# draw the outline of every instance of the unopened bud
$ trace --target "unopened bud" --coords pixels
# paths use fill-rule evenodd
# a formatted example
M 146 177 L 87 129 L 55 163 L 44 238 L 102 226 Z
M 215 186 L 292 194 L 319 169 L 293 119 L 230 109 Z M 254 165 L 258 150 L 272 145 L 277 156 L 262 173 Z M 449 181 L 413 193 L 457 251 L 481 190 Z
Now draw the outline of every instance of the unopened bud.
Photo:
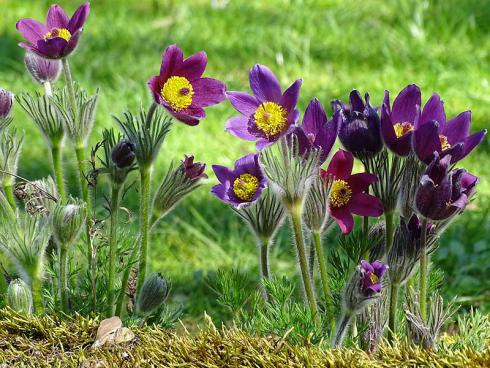
M 164 277 L 159 273 L 154 273 L 145 281 L 141 290 L 138 295 L 136 305 L 136 313 L 142 315 L 148 315 L 161 306 L 164 302 L 168 296 L 170 287 Z
M 4 89 L 0 88 L 0 120 L 5 119 L 9 116 L 12 108 L 14 94 Z
M 53 59 L 46 59 L 39 56 L 32 52 L 27 52 L 24 59 L 25 64 L 27 69 L 33 78 L 36 83 L 42 84 L 46 82 L 52 82 L 56 81 L 59 77 L 61 70 L 61 61 Z
M 86 218 L 86 210 L 85 205 L 78 201 L 72 204 L 63 205 L 59 204 L 54 208 L 52 219 L 54 236 L 59 243 L 63 245 L 70 245 L 76 240 L 79 235 Z
M 21 279 L 17 279 L 12 281 L 9 285 L 7 289 L 7 306 L 20 313 L 31 314 L 33 309 L 33 304 L 31 291 L 28 285 Z
M 122 139 L 113 149 L 111 154 L 111 158 L 114 164 L 119 168 L 125 168 L 130 167 L 133 163 L 135 159 L 135 145 L 127 139 Z

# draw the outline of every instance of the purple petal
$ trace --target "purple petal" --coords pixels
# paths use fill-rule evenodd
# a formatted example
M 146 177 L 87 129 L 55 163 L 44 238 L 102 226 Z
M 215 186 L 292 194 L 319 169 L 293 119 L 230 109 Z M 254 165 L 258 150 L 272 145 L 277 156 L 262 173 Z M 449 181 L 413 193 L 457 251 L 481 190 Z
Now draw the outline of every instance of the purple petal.
M 302 80 L 296 80 L 284 93 L 281 98 L 280 103 L 280 105 L 284 107 L 288 112 L 292 112 L 294 109 L 297 103 L 301 86 L 302 84 Z
M 324 125 L 327 124 L 328 118 L 322 105 L 318 99 L 314 98 L 310 102 L 305 111 L 302 124 L 302 128 L 306 135 L 312 134 L 316 137 L 321 130 Z
M 267 147 L 275 143 L 274 141 L 270 141 L 266 139 L 258 139 L 256 143 L 256 149 L 259 151 L 261 151 Z
M 384 141 L 387 145 L 387 146 L 391 148 L 391 145 L 395 142 L 397 138 L 393 127 L 393 122 L 390 115 L 389 110 L 389 106 L 385 102 L 382 107 L 381 120 L 381 126 L 382 134 Z
M 236 116 L 238 117 L 233 117 L 229 119 L 226 123 L 226 130 L 235 136 L 242 139 L 252 141 L 258 139 L 248 131 L 248 118 L 244 116 Z
M 383 204 L 378 198 L 368 194 L 364 193 L 360 193 L 353 195 L 351 199 L 346 206 L 351 213 L 361 216 L 378 217 L 383 214 Z
M 255 97 L 243 92 L 235 92 L 227 91 L 226 95 L 228 99 L 235 109 L 245 116 L 249 116 L 254 114 L 259 106 L 260 106 L 260 102 Z
M 351 153 L 341 149 L 339 149 L 332 158 L 328 167 L 325 173 L 333 176 L 337 179 L 345 179 L 350 178 L 353 167 L 354 159 Z
M 441 150 L 439 135 L 439 123 L 435 121 L 431 121 L 421 125 L 415 130 L 414 137 L 414 142 L 415 150 L 420 160 L 425 162 L 431 159 L 433 152 Z
M 176 71 L 176 75 L 186 77 L 189 81 L 193 81 L 200 78 L 203 74 L 205 70 L 208 61 L 206 53 L 203 50 L 185 59 L 178 69 Z
M 180 67 L 183 62 L 183 54 L 181 49 L 174 44 L 167 47 L 164 52 L 162 58 L 162 62 L 160 70 L 160 75 L 164 81 L 170 76 L 175 75 L 175 71 L 177 71 Z
M 464 148 L 462 156 L 462 157 L 458 158 L 461 159 L 465 157 L 477 146 L 481 143 L 486 135 L 487 131 L 486 129 L 472 135 L 468 137 L 464 140 Z
M 46 21 L 46 25 L 48 29 L 59 28 L 67 28 L 69 21 L 69 19 L 67 15 L 63 9 L 60 5 L 55 4 L 50 7 L 47 14 Z
M 76 32 L 77 30 L 82 29 L 90 12 L 90 4 L 91 3 L 87 2 L 77 8 L 77 9 L 71 18 L 68 24 L 68 29 L 72 34 Z
M 186 109 L 178 112 L 171 109 L 167 108 L 176 119 L 188 125 L 193 126 L 198 125 L 201 119 L 205 118 L 206 114 L 202 108 L 196 107 L 190 107 Z
M 350 96 L 349 98 L 352 111 L 356 111 L 362 113 L 364 112 L 365 106 L 365 105 L 360 94 L 358 90 L 355 90 L 351 91 Z
M 471 115 L 471 111 L 466 111 L 461 113 L 452 119 L 446 122 L 442 127 L 441 131 L 443 135 L 447 137 L 448 141 L 451 145 L 461 142 L 469 135 L 470 129 Z
M 199 107 L 204 107 L 208 106 L 215 105 L 221 102 L 226 98 L 225 93 L 225 85 L 221 82 L 215 79 L 209 78 L 202 78 L 196 80 L 192 82 L 194 93 L 192 101 L 192 106 Z
M 77 47 L 79 39 L 82 33 L 82 30 L 80 29 L 73 34 L 72 35 L 65 48 L 63 52 L 64 56 L 66 56 L 73 52 L 76 47 Z
M 374 270 L 374 272 L 379 279 L 381 279 L 383 275 L 384 275 L 388 268 L 388 266 L 380 261 L 378 260 L 377 260 L 372 263 L 372 266 Z
M 250 86 L 256 97 L 263 102 L 270 101 L 279 103 L 282 95 L 281 90 L 279 83 L 277 79 L 271 70 L 265 66 L 257 64 L 251 69 L 249 76 Z
M 369 173 L 358 173 L 348 177 L 346 180 L 351 188 L 353 194 L 359 193 L 363 192 L 367 190 L 369 186 L 377 181 L 377 176 L 373 174 Z
M 218 180 L 223 183 L 227 181 L 235 180 L 234 179 L 236 175 L 233 172 L 233 171 L 228 168 L 224 166 L 218 165 L 212 165 L 212 168 Z
M 60 58 L 64 56 L 64 50 L 67 44 L 66 40 L 60 37 L 54 37 L 56 38 L 44 39 L 38 40 L 37 44 L 37 48 L 44 57 L 52 59 L 56 59 Z
M 360 265 L 362 271 L 366 273 L 374 273 L 374 269 L 372 265 L 367 261 L 365 260 L 361 260 Z
M 420 125 L 426 124 L 431 121 L 436 121 L 442 125 L 446 123 L 446 117 L 444 109 L 444 103 L 437 94 L 433 94 L 427 102 L 424 107 L 421 117 L 420 121 Z
M 348 209 L 344 207 L 336 207 L 330 209 L 331 215 L 339 226 L 341 231 L 343 235 L 345 235 L 349 234 L 352 230 L 354 225 L 354 221 L 352 216 Z
M 17 22 L 16 25 L 17 30 L 27 39 L 31 44 L 36 45 L 38 40 L 42 39 L 45 34 L 49 32 L 49 31 L 45 25 L 33 19 L 22 19 Z
M 252 153 L 244 156 L 235 161 L 234 168 L 235 166 L 235 170 L 237 170 L 241 168 L 245 168 L 246 172 L 250 172 L 252 170 L 256 167 L 258 167 L 258 155 L 254 153 Z
M 421 95 L 419 87 L 415 84 L 411 84 L 403 89 L 398 95 L 395 100 L 393 104 L 391 117 L 393 123 L 400 123 L 407 122 L 414 123 L 418 112 L 417 107 L 421 105 Z
M 161 104 L 163 103 L 163 99 L 161 95 L 162 84 L 161 81 L 160 76 L 154 76 L 148 80 L 147 84 L 151 92 L 156 103 Z

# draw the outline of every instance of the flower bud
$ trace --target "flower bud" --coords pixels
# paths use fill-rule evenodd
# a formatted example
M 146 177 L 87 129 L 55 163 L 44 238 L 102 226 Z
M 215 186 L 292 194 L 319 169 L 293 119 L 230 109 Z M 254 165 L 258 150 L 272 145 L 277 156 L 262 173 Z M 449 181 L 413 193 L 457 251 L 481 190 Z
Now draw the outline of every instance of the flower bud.
M 33 309 L 33 304 L 31 291 L 29 286 L 21 279 L 17 279 L 12 281 L 9 285 L 7 289 L 7 306 L 20 313 L 31 314 Z
M 194 156 L 189 156 L 185 155 L 185 159 L 181 161 L 181 168 L 183 171 L 186 178 L 190 180 L 196 180 L 202 178 L 206 178 L 208 177 L 204 172 L 206 165 L 198 162 L 194 163 Z
M 117 167 L 121 169 L 130 167 L 133 163 L 135 159 L 135 152 L 134 154 L 135 146 L 133 143 L 126 139 L 122 139 L 113 149 L 111 154 L 111 158 L 113 162 Z
M 61 70 L 61 61 L 53 59 L 46 59 L 39 56 L 32 52 L 27 52 L 25 55 L 24 61 L 27 69 L 36 83 L 42 84 L 46 82 L 55 82 L 59 77 Z
M 0 120 L 6 119 L 9 117 L 12 107 L 14 95 L 10 92 L 4 89 L 0 88 Z
M 167 282 L 163 276 L 159 273 L 154 273 L 145 281 L 141 290 L 138 295 L 136 303 L 136 313 L 142 315 L 148 315 L 161 306 L 164 302 L 168 296 L 170 288 Z
M 65 205 L 57 204 L 53 212 L 52 219 L 53 229 L 53 233 L 58 243 L 64 246 L 71 245 L 76 240 L 79 235 L 86 218 L 86 210 L 85 205 L 78 201 L 74 203 Z

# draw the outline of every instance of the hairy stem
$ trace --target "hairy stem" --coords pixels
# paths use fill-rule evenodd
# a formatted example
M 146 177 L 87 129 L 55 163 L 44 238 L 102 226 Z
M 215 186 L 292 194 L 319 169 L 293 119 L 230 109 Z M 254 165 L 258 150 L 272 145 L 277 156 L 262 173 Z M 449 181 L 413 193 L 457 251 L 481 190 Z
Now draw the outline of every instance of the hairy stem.
M 398 301 L 399 289 L 400 285 L 397 283 L 392 283 L 390 289 L 390 294 L 389 317 L 389 338 L 392 342 L 396 334 L 396 314 Z
M 118 215 L 119 208 L 121 187 L 119 184 L 113 183 L 112 188 L 110 222 L 109 247 L 109 259 L 108 282 L 108 303 L 107 307 L 108 309 L 107 314 L 109 318 L 114 315 L 115 308 L 115 278 L 117 258 L 117 237 Z
M 386 235 L 385 254 L 388 254 L 393 244 L 394 232 L 394 213 L 392 212 L 385 212 L 385 216 L 384 214 L 385 219 Z
M 60 296 L 62 307 L 63 312 L 66 313 L 68 312 L 68 306 L 67 283 L 67 267 L 68 257 L 67 246 L 63 244 L 59 244 L 59 263 L 60 261 L 59 268 L 59 288 Z
M 151 202 L 150 193 L 150 181 L 151 173 L 150 168 L 140 168 L 140 234 L 141 240 L 140 245 L 139 264 L 137 288 L 138 293 L 141 289 L 145 280 L 148 260 L 149 230 L 150 202 Z
M 126 291 L 131 271 L 132 267 L 132 263 L 134 262 L 137 255 L 138 246 L 134 246 L 132 251 L 128 259 L 128 263 L 124 271 L 123 276 L 121 282 L 121 290 L 117 298 L 115 314 L 117 316 L 121 316 L 124 302 L 126 295 Z
M 80 146 L 75 148 L 79 171 L 79 176 L 82 194 L 83 199 L 86 205 L 87 213 L 88 214 L 86 222 L 87 251 L 87 264 L 90 268 L 92 257 L 92 244 L 90 232 L 90 224 L 92 217 L 92 208 L 90 195 L 87 182 L 85 175 L 86 168 L 84 156 L 84 147 Z
M 326 305 L 327 317 L 330 323 L 332 333 L 335 329 L 335 322 L 333 308 L 332 298 L 330 289 L 328 281 L 328 275 L 327 270 L 326 259 L 323 247 L 321 243 L 321 233 L 316 231 L 312 233 L 314 241 L 317 256 L 321 279 L 324 295 Z
M 43 313 L 44 311 L 43 301 L 42 294 L 42 281 L 40 275 L 37 275 L 32 278 L 31 283 L 31 288 L 32 292 L 33 302 L 35 313 L 39 315 Z
M 315 267 L 315 257 L 316 259 L 315 250 L 314 239 L 311 239 L 311 242 L 309 247 L 308 260 L 308 265 L 312 282 L 314 282 L 315 278 L 315 271 L 314 273 Z
M 13 192 L 14 185 L 11 179 L 10 178 L 7 180 L 7 183 L 4 183 L 3 188 L 5 196 L 8 202 L 15 212 L 16 206 L 15 198 Z
M 266 239 L 259 241 L 258 245 L 259 251 L 259 255 L 260 269 L 262 282 L 270 278 L 269 261 L 269 239 Z M 269 300 L 269 295 L 266 288 L 264 282 L 263 284 L 264 294 L 265 300 Z
M 65 185 L 63 177 L 62 164 L 62 154 L 61 145 L 58 143 L 53 143 L 51 150 L 52 161 L 53 165 L 53 171 L 58 191 L 59 197 L 62 201 L 66 200 Z
M 427 293 L 427 267 L 428 269 L 427 260 L 427 226 L 428 222 L 426 218 L 423 218 L 421 226 L 421 246 L 420 269 L 420 279 L 419 283 L 420 295 L 420 308 L 421 316 L 424 321 L 427 321 L 427 309 L 426 305 Z
M 47 81 L 46 80 L 43 84 L 45 91 L 45 95 L 49 97 L 53 96 L 52 95 L 52 87 L 51 82 Z
M 313 318 L 318 321 L 319 320 L 317 307 L 314 293 L 313 286 L 308 267 L 305 245 L 304 241 L 302 225 L 301 220 L 301 210 L 294 208 L 291 211 L 291 218 L 295 239 L 302 278 L 305 293 L 310 310 Z
M 74 85 L 72 76 L 68 60 L 67 58 L 62 58 L 62 67 L 65 79 L 65 81 L 72 110 L 74 119 L 78 119 L 79 114 L 78 113 L 78 109 L 75 96 Z M 75 121 L 74 123 L 76 124 L 79 122 Z
M 334 335 L 332 336 L 331 347 L 336 347 L 342 344 L 344 339 L 352 320 L 353 315 L 349 312 L 344 312 L 339 319 L 339 320 L 337 324 L 337 328 Z

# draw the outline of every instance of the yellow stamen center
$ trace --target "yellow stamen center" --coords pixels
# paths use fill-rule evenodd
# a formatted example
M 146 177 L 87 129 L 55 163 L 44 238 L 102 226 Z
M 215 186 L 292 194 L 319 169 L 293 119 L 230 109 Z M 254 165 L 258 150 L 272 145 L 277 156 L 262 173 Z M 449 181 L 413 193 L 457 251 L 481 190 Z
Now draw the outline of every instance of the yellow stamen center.
M 372 273 L 369 274 L 370 281 L 374 284 L 376 284 L 379 280 L 378 276 L 376 274 Z
M 71 38 L 72 36 L 69 30 L 65 28 L 54 28 L 49 32 L 44 35 L 44 39 L 54 38 L 57 37 L 62 38 L 68 42 Z
M 350 200 L 352 195 L 352 191 L 350 187 L 347 182 L 343 180 L 338 179 L 333 182 L 329 197 L 330 205 L 333 207 L 341 207 L 347 204 Z
M 194 93 L 193 87 L 189 80 L 184 77 L 178 76 L 171 76 L 165 83 L 161 91 L 161 95 L 166 102 L 172 107 L 172 109 L 178 112 L 187 108 L 192 104 L 192 100 Z
M 394 124 L 394 130 L 397 138 L 399 138 L 413 131 L 414 129 L 413 125 L 409 122 L 405 122 L 401 123 L 398 123 Z
M 257 128 L 260 130 L 268 137 L 274 136 L 282 132 L 286 126 L 287 122 L 286 111 L 282 106 L 274 102 L 263 102 L 258 108 L 254 114 L 254 117 Z
M 447 137 L 443 135 L 439 135 L 440 142 L 442 150 L 443 151 L 447 150 L 447 149 L 451 148 L 451 144 L 448 142 L 448 138 Z
M 244 201 L 251 201 L 258 190 L 260 181 L 256 176 L 246 173 L 236 178 L 233 184 L 233 190 L 236 196 L 240 199 Z

